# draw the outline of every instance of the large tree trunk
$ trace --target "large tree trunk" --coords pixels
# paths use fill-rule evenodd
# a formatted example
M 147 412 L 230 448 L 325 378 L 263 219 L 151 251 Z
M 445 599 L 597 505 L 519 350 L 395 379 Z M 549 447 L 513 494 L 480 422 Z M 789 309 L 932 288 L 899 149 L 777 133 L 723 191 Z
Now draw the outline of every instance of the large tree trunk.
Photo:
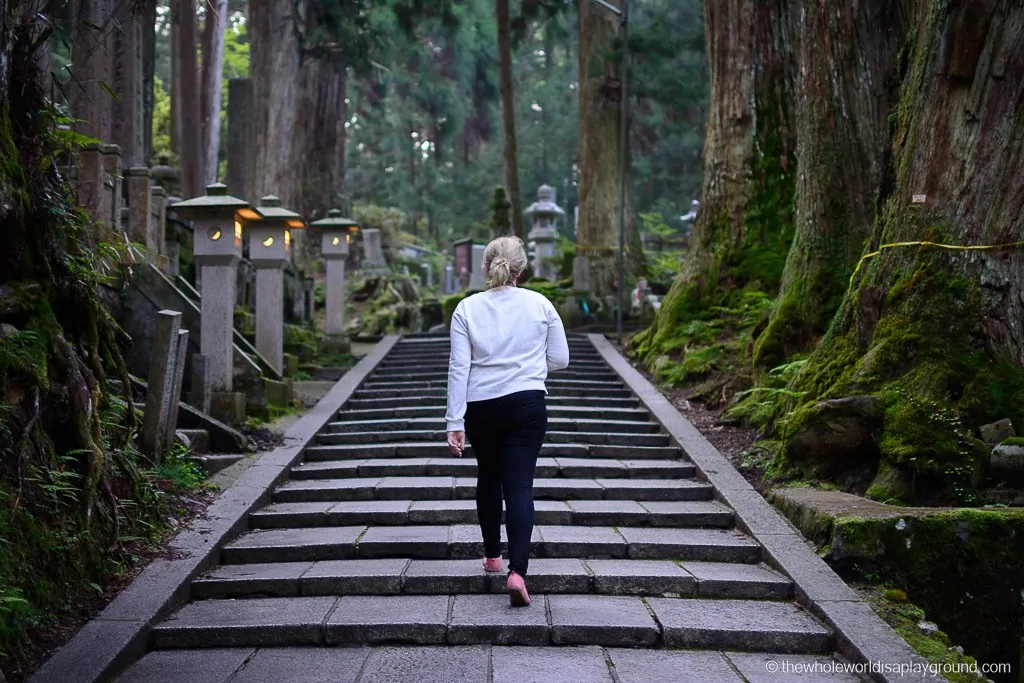
M 973 472 L 989 451 L 974 439 L 976 425 L 1007 417 L 1024 426 L 1024 249 L 1020 246 L 995 249 L 964 249 L 1024 241 L 1024 193 L 1019 192 L 1024 172 L 1024 6 L 1007 0 L 990 0 L 967 3 L 917 1 L 904 49 L 908 62 L 891 128 L 893 150 L 884 173 L 891 175 L 870 236 L 868 251 L 882 251 L 866 262 L 857 274 L 826 337 L 789 387 L 803 393 L 802 406 L 789 421 L 786 465 L 840 477 L 843 465 L 808 438 L 819 426 L 822 412 L 806 406 L 823 399 L 873 393 L 884 411 L 881 434 L 874 441 L 874 457 L 879 458 L 869 495 L 883 499 L 919 499 L 937 491 L 969 503 Z M 906 241 L 932 241 L 958 247 L 953 249 L 917 245 L 885 247 Z
M 676 381 L 717 367 L 705 359 L 722 351 L 719 334 L 736 335 L 731 323 L 722 326 L 723 311 L 735 312 L 742 321 L 758 314 L 756 309 L 777 292 L 793 233 L 793 199 L 795 179 L 795 141 L 788 104 L 793 87 L 793 36 L 788 5 L 784 0 L 721 0 L 704 4 L 708 59 L 710 66 L 710 108 L 705 132 L 703 185 L 700 208 L 683 266 L 651 327 L 631 340 L 631 346 L 662 380 Z M 581 180 L 581 231 L 585 226 L 583 193 L 587 188 Z
M 152 146 L 155 78 L 156 53 L 156 25 L 157 19 L 156 0 L 144 0 L 142 12 L 143 78 L 143 165 L 149 165 L 152 161 Z
M 772 365 L 795 352 L 808 349 L 821 337 L 840 304 L 853 268 L 862 251 L 874 217 L 886 156 L 891 145 L 887 118 L 898 96 L 897 63 L 909 20 L 909 0 L 835 0 L 826 6 L 817 0 L 804 0 L 790 13 L 795 48 L 797 73 L 792 95 L 796 136 L 795 235 L 769 324 L 758 338 L 754 350 L 755 363 Z
M 72 114 L 82 122 L 80 133 L 104 143 L 109 142 L 111 130 L 112 100 L 103 88 L 111 83 L 111 41 L 109 36 L 111 27 L 111 0 L 75 0 L 75 16 L 72 35 L 73 45 L 72 58 L 73 80 L 70 86 L 69 98 Z
M 501 107 L 502 139 L 505 184 L 511 205 L 511 214 L 513 234 L 522 239 L 526 239 L 522 213 L 523 209 L 519 182 L 515 125 L 515 107 L 513 77 L 509 0 L 497 0 L 496 5 L 499 84 Z
M 227 0 L 215 0 L 213 13 L 208 6 L 204 33 L 202 114 L 203 118 L 204 185 L 217 182 L 220 144 L 222 79 L 223 72 L 224 45 L 228 3 Z
M 578 3 L 579 41 L 579 162 L 580 168 L 579 191 L 579 230 L 576 249 L 577 255 L 588 258 L 590 292 L 598 296 L 615 295 L 621 299 L 617 283 L 619 242 L 620 154 L 621 77 L 619 60 L 607 57 L 621 38 L 620 20 L 616 15 L 592 1 Z M 626 227 L 625 228 L 626 269 L 627 279 L 642 272 L 644 260 L 638 234 L 633 219 L 630 164 L 626 163 Z
M 179 103 L 175 106 L 179 161 L 181 168 L 181 187 L 184 198 L 193 197 L 203 194 L 203 167 L 204 157 L 202 147 L 199 81 L 198 81 L 195 0 L 176 0 L 171 7 L 176 9 L 173 26 Z
M 343 64 L 323 62 L 301 54 L 295 37 L 292 0 L 250 2 L 251 72 L 260 76 L 253 79 L 253 132 L 256 140 L 253 184 L 256 197 L 272 194 L 279 196 L 284 206 L 303 213 L 308 218 L 318 218 L 340 202 L 345 180 L 345 122 L 347 118 L 347 80 Z M 310 266 L 314 251 L 312 243 L 305 243 L 303 236 L 297 234 L 294 252 L 298 267 Z

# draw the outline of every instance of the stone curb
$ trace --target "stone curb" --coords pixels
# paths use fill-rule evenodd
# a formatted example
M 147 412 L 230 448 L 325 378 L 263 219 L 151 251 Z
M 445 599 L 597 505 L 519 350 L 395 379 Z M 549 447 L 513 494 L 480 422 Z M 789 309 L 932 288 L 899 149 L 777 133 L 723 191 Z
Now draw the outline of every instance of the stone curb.
M 168 544 L 169 557 L 156 559 L 95 618 L 89 622 L 66 644 L 45 662 L 38 672 L 30 679 L 31 683 L 95 683 L 112 680 L 130 663 L 145 653 L 153 625 L 171 610 L 188 600 L 190 581 L 216 561 L 216 555 L 225 544 L 247 528 L 248 513 L 269 500 L 271 488 L 286 477 L 289 468 L 301 458 L 306 447 L 313 443 L 318 432 L 332 418 L 399 340 L 399 336 L 387 336 L 336 383 L 329 393 L 286 432 L 283 445 L 265 454 L 230 487 L 222 492 L 191 528 L 181 532 Z
M 807 544 L 800 533 L 766 501 L 715 447 L 644 377 L 602 335 L 592 334 L 588 336 L 606 361 L 694 464 L 699 475 L 716 488 L 715 497 L 735 510 L 736 525 L 762 545 L 765 561 L 793 580 L 796 599 L 834 630 L 839 653 L 853 663 L 872 665 L 871 678 L 882 683 L 904 683 L 917 680 L 946 680 L 927 674 L 929 663 L 919 655 L 865 603 L 846 584 Z M 901 666 L 911 668 L 915 672 L 902 674 L 887 669 Z

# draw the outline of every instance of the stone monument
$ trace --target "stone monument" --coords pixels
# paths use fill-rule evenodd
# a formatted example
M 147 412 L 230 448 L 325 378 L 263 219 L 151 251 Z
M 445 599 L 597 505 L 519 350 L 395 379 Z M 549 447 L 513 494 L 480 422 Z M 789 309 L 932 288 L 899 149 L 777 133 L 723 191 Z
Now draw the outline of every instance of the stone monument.
M 370 274 L 383 274 L 389 271 L 383 251 L 381 234 L 379 229 L 366 229 L 362 231 L 363 237 L 364 260 L 362 264 L 362 269 Z
M 472 247 L 472 257 L 471 261 L 472 267 L 470 271 L 469 286 L 469 290 L 474 291 L 481 291 L 487 288 L 487 277 L 484 270 L 483 262 L 486 245 L 478 245 L 474 244 Z
M 533 266 L 534 276 L 552 281 L 556 280 L 558 275 L 555 259 L 556 255 L 556 245 L 558 234 L 556 224 L 557 218 L 565 215 L 565 211 L 555 203 L 555 189 L 547 185 L 543 185 L 538 188 L 537 199 L 523 214 L 532 220 L 532 228 L 528 237 L 535 245 Z
M 284 313 L 283 269 L 290 259 L 291 230 L 303 228 L 305 224 L 299 214 L 282 207 L 279 197 L 269 195 L 262 198 L 260 205 L 256 209 L 262 220 L 246 225 L 249 241 L 249 260 L 256 269 L 255 318 L 256 350 L 280 373 L 284 372 L 283 345 Z
M 201 284 L 201 311 L 200 338 L 201 352 L 207 359 L 207 379 L 210 389 L 211 415 L 230 424 L 239 424 L 245 417 L 245 395 L 233 391 L 233 329 L 238 267 L 242 251 L 242 222 L 259 220 L 260 216 L 245 201 L 229 195 L 227 186 L 217 183 L 206 187 L 206 195 L 175 203 L 171 207 L 180 218 L 193 221 L 195 260 L 199 268 Z
M 349 218 L 343 217 L 339 209 L 330 209 L 326 218 L 311 223 L 311 227 L 321 230 L 321 251 L 326 263 L 325 290 L 325 333 L 328 338 L 328 344 L 346 346 L 344 319 L 346 301 L 345 278 L 345 264 L 348 256 L 351 234 L 359 230 L 358 224 Z M 377 236 L 377 244 L 379 245 L 379 230 L 372 230 Z M 368 244 L 366 234 L 363 242 Z

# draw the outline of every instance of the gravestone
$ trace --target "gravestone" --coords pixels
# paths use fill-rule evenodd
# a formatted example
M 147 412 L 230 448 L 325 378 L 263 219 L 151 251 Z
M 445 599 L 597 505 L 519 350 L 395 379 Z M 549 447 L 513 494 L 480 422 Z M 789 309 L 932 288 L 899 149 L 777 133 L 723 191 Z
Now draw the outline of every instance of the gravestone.
M 472 245 L 472 269 L 470 272 L 469 284 L 468 288 L 473 291 L 486 289 L 487 285 L 487 278 L 484 270 L 483 261 L 484 253 L 486 245 Z
M 100 150 L 103 156 L 104 182 L 104 194 L 102 211 L 111 230 L 113 236 L 117 231 L 123 201 L 123 192 L 121 170 L 121 151 L 118 145 L 103 145 Z
M 450 265 L 445 265 L 445 276 L 444 293 L 449 295 L 455 292 L 454 270 L 454 266 Z
M 433 280 L 433 270 L 430 263 L 421 263 L 422 281 L 425 286 L 432 289 L 434 285 Z
M 384 256 L 380 229 L 363 229 L 364 260 L 362 266 L 363 270 L 372 273 L 385 273 L 389 270 Z
M 173 384 L 170 397 L 166 406 L 167 413 L 164 419 L 164 452 L 169 452 L 173 449 L 181 396 L 181 392 L 187 359 L 188 342 L 189 334 L 188 329 L 178 331 L 176 342 L 173 375 Z
M 77 195 L 80 204 L 98 224 L 97 231 L 104 230 L 103 225 L 105 225 L 103 212 L 105 193 L 105 179 L 104 160 L 101 144 L 91 143 L 84 146 L 79 156 L 79 162 L 76 168 Z M 106 235 L 100 232 L 91 236 L 91 243 L 95 244 L 106 239 Z
M 193 354 L 192 361 L 191 390 L 189 397 L 189 403 L 198 410 L 204 413 L 210 413 L 210 408 L 211 390 L 209 381 L 208 368 L 208 361 L 206 357 L 201 354 Z
M 142 452 L 151 458 L 154 462 L 162 456 L 166 447 L 167 421 L 170 413 L 169 402 L 178 397 L 174 394 L 179 348 L 179 334 L 182 316 L 179 311 L 163 310 L 157 313 L 155 325 L 155 334 L 151 357 L 146 400 L 141 439 Z
M 152 219 L 153 208 L 150 181 L 150 170 L 146 167 L 132 167 L 127 170 L 128 208 L 128 214 L 127 233 L 132 242 L 144 245 L 147 257 L 151 263 L 155 261 L 160 252 L 156 237 L 155 225 Z

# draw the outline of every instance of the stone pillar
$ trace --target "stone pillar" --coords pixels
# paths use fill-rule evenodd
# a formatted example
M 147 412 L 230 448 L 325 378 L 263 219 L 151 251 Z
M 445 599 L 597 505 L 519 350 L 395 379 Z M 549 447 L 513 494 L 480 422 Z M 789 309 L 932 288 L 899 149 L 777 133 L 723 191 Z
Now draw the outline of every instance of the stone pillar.
M 238 257 L 196 257 L 201 270 L 201 321 L 200 332 L 201 352 L 208 360 L 208 378 L 212 393 L 228 393 L 233 391 L 233 320 L 236 296 Z
M 444 293 L 449 295 L 455 292 L 454 271 L 454 267 L 451 265 L 445 265 L 445 276 Z
M 469 290 L 475 291 L 487 289 L 487 277 L 484 270 L 483 262 L 483 258 L 486 245 L 476 245 L 474 244 L 472 248 L 472 267 L 470 275 Z
M 422 283 L 428 288 L 433 288 L 433 271 L 430 263 L 421 263 Z
M 164 452 L 170 452 L 174 446 L 176 429 L 181 397 L 181 392 L 187 358 L 187 354 L 189 333 L 187 329 L 178 331 L 176 339 L 173 372 L 173 385 L 170 399 L 168 403 L 164 435 Z
M 253 84 L 251 80 L 247 79 L 230 79 L 228 85 L 227 130 L 228 134 L 227 145 L 227 185 L 233 188 L 237 196 L 248 201 L 253 201 L 252 173 L 251 169 L 253 142 L 251 138 Z
M 116 232 L 119 228 L 119 221 L 123 200 L 123 192 L 121 170 L 121 151 L 118 145 L 103 145 L 101 149 L 103 161 L 104 177 L 104 196 L 102 202 L 102 212 L 108 225 Z
M 387 264 L 384 256 L 380 229 L 363 229 L 364 261 L 362 265 L 362 269 L 370 272 L 383 271 L 387 271 Z
M 313 321 L 316 308 L 315 289 L 315 280 L 311 277 L 303 278 L 303 298 L 305 306 L 304 313 L 305 320 L 309 321 Z
M 148 167 L 132 167 L 126 171 L 128 190 L 128 214 L 127 233 L 131 241 L 145 246 L 147 257 L 152 263 L 159 252 L 155 230 L 155 224 L 152 219 L 153 209 L 152 200 L 153 196 L 150 185 L 150 173 Z
M 256 322 L 255 326 L 256 340 L 256 349 L 278 373 L 283 372 L 283 309 L 284 305 L 283 288 L 283 264 L 256 263 Z
M 71 60 L 75 67 L 75 77 L 73 85 L 69 89 L 69 95 L 71 114 L 82 123 L 76 125 L 76 131 L 95 140 L 105 141 L 110 140 L 112 100 L 101 84 L 107 85 L 111 84 L 111 62 L 112 40 L 110 36 L 111 20 L 111 0 L 87 0 L 76 3 L 77 9 L 71 43 L 73 47 Z
M 210 413 L 211 405 L 211 392 L 209 383 L 208 368 L 208 363 L 206 357 L 201 354 L 194 354 L 192 358 L 192 366 L 191 389 L 189 397 L 189 401 L 192 406 L 204 413 Z
M 134 3 L 124 2 L 115 2 L 116 22 L 112 29 L 113 46 L 112 75 L 112 88 L 119 98 L 113 102 L 112 133 L 111 140 L 121 147 L 124 164 L 128 167 L 141 167 L 148 162 L 144 150 L 144 114 L 142 37 L 143 20 Z
M 155 336 L 150 358 L 150 368 L 141 439 L 142 452 L 148 456 L 155 462 L 163 455 L 165 448 L 165 438 L 169 413 L 169 403 L 172 398 L 177 365 L 179 333 L 182 315 L 179 311 L 163 310 L 158 313 L 155 328 Z
M 76 169 L 77 191 L 79 202 L 94 220 L 102 222 L 103 216 L 103 206 L 106 189 L 105 184 L 104 159 L 101 145 L 93 143 L 85 146 L 80 154 L 79 163 Z M 104 240 L 106 236 L 102 234 L 92 235 L 94 244 Z
M 326 258 L 325 296 L 325 334 L 329 336 L 341 336 L 345 334 L 344 317 L 346 303 L 345 276 L 345 258 Z

